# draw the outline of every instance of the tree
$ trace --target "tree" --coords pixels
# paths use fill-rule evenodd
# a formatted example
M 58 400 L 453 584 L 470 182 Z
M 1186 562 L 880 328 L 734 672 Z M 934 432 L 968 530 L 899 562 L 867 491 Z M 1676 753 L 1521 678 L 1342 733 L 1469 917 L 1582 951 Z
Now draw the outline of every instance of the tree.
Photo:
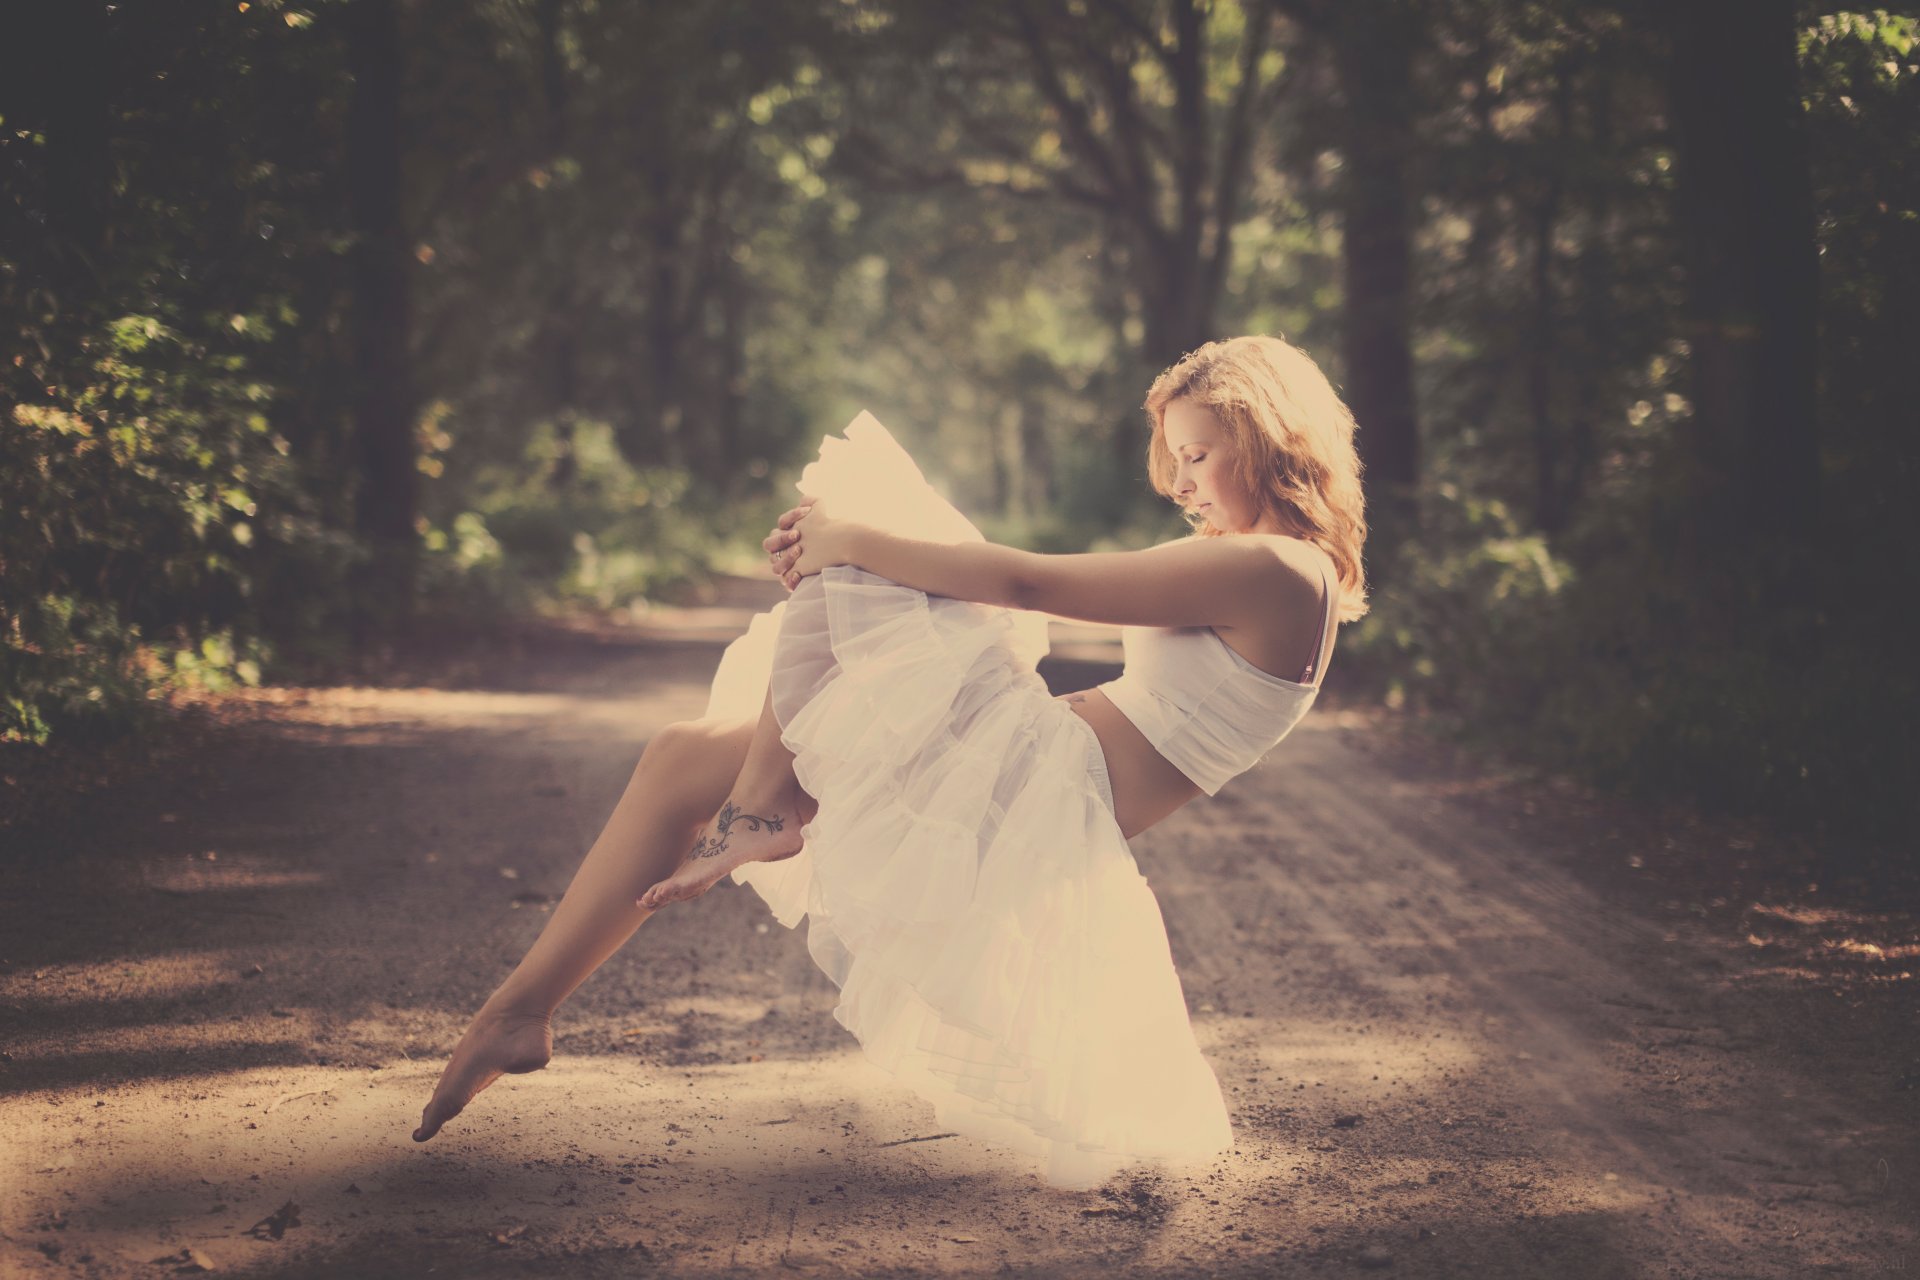
M 417 542 L 415 523 L 419 503 L 414 430 L 417 401 L 413 384 L 408 267 L 412 252 L 402 214 L 402 49 L 396 0 L 353 0 L 344 7 L 348 57 L 354 85 L 348 121 L 347 162 L 355 240 L 352 255 L 355 386 L 353 408 L 359 475 L 356 508 L 358 530 L 371 544 L 363 604 L 375 608 L 398 603 L 403 613 L 411 598 Z
M 1407 185 L 1418 102 L 1414 59 L 1423 42 L 1425 6 L 1408 0 L 1353 5 L 1334 0 L 1281 0 L 1311 42 L 1323 48 L 1336 71 L 1344 109 L 1335 139 L 1342 161 L 1339 189 L 1345 293 L 1342 323 L 1346 397 L 1361 428 L 1358 438 L 1368 479 L 1370 532 L 1383 567 L 1391 564 L 1393 548 L 1418 525 L 1415 491 L 1422 470 L 1411 344 L 1412 206 Z
M 1098 228 L 1127 272 L 1130 341 L 1142 366 L 1158 370 L 1214 336 L 1217 307 L 1232 262 L 1232 231 L 1243 218 L 1257 143 L 1279 92 L 1282 65 L 1272 54 L 1274 9 L 1269 0 L 1206 7 L 1192 0 L 1145 4 L 1135 0 L 1005 0 L 967 9 L 963 21 L 896 4 L 861 56 L 900 58 L 930 108 L 925 114 L 868 112 L 848 143 L 849 170 L 862 181 L 887 190 L 925 191 L 960 185 L 1017 199 L 1051 201 L 1079 210 Z M 912 89 L 894 79 L 873 82 L 889 94 Z
M 1693 0 L 1670 7 L 1671 59 L 1668 67 L 1676 164 L 1675 211 L 1687 283 L 1693 402 L 1690 431 L 1694 513 L 1690 531 L 1704 568 L 1731 556 L 1759 568 L 1768 594 L 1792 592 L 1801 566 L 1787 564 L 1782 553 L 1807 550 L 1819 522 L 1820 466 L 1816 422 L 1818 275 L 1810 170 L 1798 81 L 1795 7 L 1791 0 Z

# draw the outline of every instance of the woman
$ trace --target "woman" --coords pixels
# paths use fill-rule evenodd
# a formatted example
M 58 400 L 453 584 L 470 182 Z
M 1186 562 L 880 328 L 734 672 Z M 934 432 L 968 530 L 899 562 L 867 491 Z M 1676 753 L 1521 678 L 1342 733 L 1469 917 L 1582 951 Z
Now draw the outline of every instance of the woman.
M 1041 1158 L 1054 1186 L 1091 1188 L 1130 1163 L 1208 1161 L 1233 1141 L 1217 1081 L 1195 1044 L 1159 911 L 1125 841 L 1258 762 L 1315 701 L 1338 623 L 1364 615 L 1363 506 L 1352 416 L 1312 361 L 1278 338 L 1244 337 L 1201 347 L 1158 377 L 1148 395 L 1150 482 L 1187 511 L 1196 536 L 1137 552 L 1053 556 L 990 544 L 932 490 L 880 426 L 863 414 L 840 442 L 830 437 L 798 486 L 812 501 L 786 514 L 763 545 L 792 595 L 726 651 L 703 720 L 668 726 L 650 742 L 628 788 L 540 937 L 462 1037 L 413 1137 L 424 1142 L 500 1074 L 536 1070 L 550 1059 L 552 1010 L 656 908 L 700 894 L 726 873 L 754 888 L 789 928 L 807 917 L 809 951 L 842 991 L 835 1013 L 874 1061 L 931 1101 L 941 1126 Z M 1122 625 L 1128 666 L 1119 681 L 1053 699 L 1032 668 L 1044 648 L 1044 614 Z

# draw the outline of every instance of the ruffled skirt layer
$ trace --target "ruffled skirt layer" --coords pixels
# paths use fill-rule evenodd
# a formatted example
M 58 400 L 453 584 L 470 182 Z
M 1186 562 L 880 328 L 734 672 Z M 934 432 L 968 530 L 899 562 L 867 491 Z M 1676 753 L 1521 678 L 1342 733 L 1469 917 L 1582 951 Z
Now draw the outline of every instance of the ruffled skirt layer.
M 1053 699 L 1033 667 L 1046 648 L 1044 617 L 931 595 L 848 565 L 811 577 L 725 651 L 709 699 L 710 716 L 757 715 L 769 689 L 800 784 L 820 805 L 796 857 L 736 869 L 788 928 L 807 920 L 809 953 L 841 990 L 834 1016 L 859 1040 L 867 1058 L 931 1101 L 941 1127 L 1039 1158 L 1051 1185 L 1089 1189 L 1131 1164 L 1211 1161 L 1233 1143 L 1220 1086 L 1196 1044 L 1158 905 L 1112 815 L 1097 737 L 1067 705 Z M 836 515 L 929 541 L 980 541 L 980 533 L 932 489 L 880 424 L 863 413 L 841 442 L 830 437 L 799 485 Z

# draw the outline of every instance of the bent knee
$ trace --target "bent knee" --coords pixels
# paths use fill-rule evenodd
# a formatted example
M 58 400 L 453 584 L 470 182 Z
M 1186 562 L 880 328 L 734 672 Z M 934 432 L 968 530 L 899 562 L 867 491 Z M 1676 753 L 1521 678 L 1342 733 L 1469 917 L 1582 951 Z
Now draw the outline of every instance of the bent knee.
M 672 722 L 660 729 L 646 744 L 636 770 L 664 768 L 676 769 L 723 765 L 729 760 L 744 755 L 744 744 L 751 741 L 753 721 L 710 718 Z

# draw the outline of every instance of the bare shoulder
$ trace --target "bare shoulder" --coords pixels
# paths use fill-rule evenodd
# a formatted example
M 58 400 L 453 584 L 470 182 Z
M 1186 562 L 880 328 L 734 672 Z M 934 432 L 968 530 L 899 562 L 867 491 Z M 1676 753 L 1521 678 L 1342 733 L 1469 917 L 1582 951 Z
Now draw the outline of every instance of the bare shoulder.
M 1271 551 L 1303 581 L 1313 586 L 1317 595 L 1321 585 L 1323 570 L 1331 571 L 1333 567 L 1330 556 L 1318 546 L 1302 538 L 1283 535 L 1252 535 L 1268 545 Z
M 1334 570 L 1330 558 L 1323 550 L 1304 539 L 1286 535 L 1249 533 L 1236 536 L 1233 541 L 1261 547 L 1283 570 L 1275 579 L 1277 593 L 1272 602 L 1277 607 L 1276 612 L 1285 617 L 1317 616 L 1324 611 L 1326 578 Z

